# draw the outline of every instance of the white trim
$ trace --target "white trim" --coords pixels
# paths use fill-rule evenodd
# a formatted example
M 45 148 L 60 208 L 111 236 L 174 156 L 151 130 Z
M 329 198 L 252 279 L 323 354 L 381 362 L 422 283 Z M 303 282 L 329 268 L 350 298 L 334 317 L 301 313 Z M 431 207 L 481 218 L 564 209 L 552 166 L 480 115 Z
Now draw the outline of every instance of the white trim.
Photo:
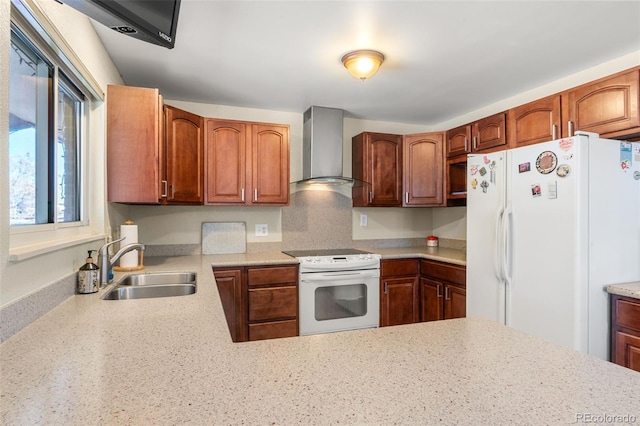
M 104 240 L 106 236 L 105 234 L 84 234 L 56 240 L 49 240 L 35 243 L 14 248 L 10 248 L 8 262 L 16 262 L 31 258 L 39 255 L 56 251 L 62 249 L 100 240 Z

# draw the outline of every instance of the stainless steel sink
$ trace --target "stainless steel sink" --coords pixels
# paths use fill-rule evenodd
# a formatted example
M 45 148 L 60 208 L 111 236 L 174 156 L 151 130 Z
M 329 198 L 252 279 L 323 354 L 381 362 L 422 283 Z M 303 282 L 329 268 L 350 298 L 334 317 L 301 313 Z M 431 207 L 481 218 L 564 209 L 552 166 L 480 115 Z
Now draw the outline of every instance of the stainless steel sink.
M 192 272 L 167 272 L 165 273 L 156 273 L 134 274 L 124 277 L 113 286 L 102 298 L 104 300 L 121 300 L 164 297 L 179 296 L 187 295 L 196 293 L 196 284 L 197 274 Z

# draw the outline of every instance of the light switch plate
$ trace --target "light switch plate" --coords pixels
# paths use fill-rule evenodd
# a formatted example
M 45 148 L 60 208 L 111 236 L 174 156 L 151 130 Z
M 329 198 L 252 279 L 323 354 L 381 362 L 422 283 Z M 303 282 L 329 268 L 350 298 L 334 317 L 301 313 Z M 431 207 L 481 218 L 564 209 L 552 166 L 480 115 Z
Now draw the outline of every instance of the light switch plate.
M 264 236 L 268 236 L 268 225 L 266 224 L 256 224 L 255 227 L 255 236 L 258 237 Z
M 360 217 L 360 226 L 363 227 L 367 227 L 368 223 L 368 216 L 365 214 L 361 214 Z

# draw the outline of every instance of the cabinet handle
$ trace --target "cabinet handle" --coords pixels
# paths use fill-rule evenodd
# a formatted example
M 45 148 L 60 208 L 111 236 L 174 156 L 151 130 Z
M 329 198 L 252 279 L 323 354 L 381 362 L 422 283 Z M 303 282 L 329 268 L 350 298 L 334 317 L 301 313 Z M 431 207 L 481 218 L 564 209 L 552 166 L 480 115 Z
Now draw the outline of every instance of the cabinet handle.
M 241 191 L 241 201 L 244 202 L 245 202 L 245 188 L 242 188 Z
M 171 199 L 175 199 L 175 186 L 173 183 L 171 186 L 170 184 L 171 190 Z
M 568 121 L 568 137 L 573 137 L 574 125 L 573 121 Z
M 369 193 L 369 203 L 372 203 L 373 197 L 373 193 L 371 190 Z
M 257 202 L 258 200 L 258 193 L 257 188 L 254 188 L 254 202 Z
M 475 136 L 473 136 L 473 147 L 472 145 L 473 150 L 476 150 L 477 148 L 477 137 Z
M 436 286 L 437 290 L 437 298 L 441 298 L 442 297 L 441 288 L 441 284 L 439 284 Z
M 384 285 L 384 291 L 383 289 L 384 294 L 388 294 L 388 284 L 385 280 Z
M 166 180 L 163 180 L 161 181 L 162 185 L 162 191 L 161 198 L 166 198 L 168 194 L 168 190 L 167 185 L 168 184 Z
M 464 151 L 467 152 L 468 150 L 468 138 L 465 137 L 464 142 Z
M 552 140 L 555 140 L 557 137 L 557 127 L 556 125 L 552 125 Z
M 407 192 L 409 191 L 405 192 L 405 204 L 409 204 L 409 192 Z
M 449 287 L 445 287 L 445 300 L 450 300 L 449 293 Z

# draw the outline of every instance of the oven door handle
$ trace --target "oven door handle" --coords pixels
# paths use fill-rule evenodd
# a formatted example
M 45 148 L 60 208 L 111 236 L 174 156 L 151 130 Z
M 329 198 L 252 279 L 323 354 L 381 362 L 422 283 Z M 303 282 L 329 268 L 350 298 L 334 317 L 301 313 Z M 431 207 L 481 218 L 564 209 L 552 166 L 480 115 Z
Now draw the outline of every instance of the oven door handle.
M 315 273 L 311 276 L 301 276 L 300 280 L 304 282 L 325 281 L 335 281 L 336 278 L 374 278 L 379 277 L 379 271 L 351 271 L 349 272 L 343 272 L 321 273 Z

